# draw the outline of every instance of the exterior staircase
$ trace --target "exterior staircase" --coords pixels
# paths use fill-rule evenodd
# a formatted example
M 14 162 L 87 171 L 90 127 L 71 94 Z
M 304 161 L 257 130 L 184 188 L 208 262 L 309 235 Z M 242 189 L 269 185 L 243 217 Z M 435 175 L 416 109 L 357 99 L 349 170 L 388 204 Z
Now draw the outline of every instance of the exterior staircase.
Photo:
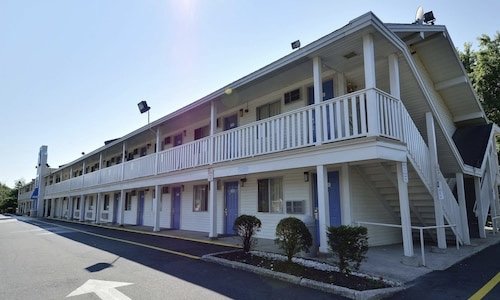
M 392 162 L 376 162 L 368 164 L 359 165 L 354 168 L 362 178 L 365 184 L 371 187 L 372 191 L 376 193 L 375 197 L 379 200 L 389 214 L 393 215 L 394 224 L 400 224 L 401 220 L 397 181 L 396 164 Z M 420 227 L 436 225 L 435 219 L 433 198 L 422 180 L 411 164 L 408 164 L 408 191 L 412 226 L 418 226 Z M 437 240 L 435 230 L 424 230 L 424 239 L 435 243 Z M 447 240 L 454 243 L 456 238 L 454 233 L 450 229 L 446 229 Z M 420 238 L 418 230 L 413 230 L 413 236 L 416 241 Z

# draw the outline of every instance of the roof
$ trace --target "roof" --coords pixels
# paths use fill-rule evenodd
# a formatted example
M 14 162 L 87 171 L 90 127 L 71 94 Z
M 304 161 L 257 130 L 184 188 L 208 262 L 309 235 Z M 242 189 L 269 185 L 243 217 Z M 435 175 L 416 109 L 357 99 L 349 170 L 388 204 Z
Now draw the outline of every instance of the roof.
M 465 164 L 469 165 L 474 167 L 481 168 L 482 164 L 488 144 L 491 135 L 493 124 L 488 124 L 486 125 L 470 126 L 464 127 L 457 129 L 453 136 L 453 139 L 463 159 Z

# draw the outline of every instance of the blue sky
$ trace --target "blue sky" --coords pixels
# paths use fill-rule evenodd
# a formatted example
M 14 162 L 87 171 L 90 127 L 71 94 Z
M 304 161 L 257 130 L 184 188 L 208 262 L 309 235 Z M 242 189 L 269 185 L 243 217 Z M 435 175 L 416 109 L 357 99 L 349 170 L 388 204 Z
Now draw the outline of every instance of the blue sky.
M 438 24 L 446 25 L 456 47 L 462 48 L 464 42 L 474 42 L 481 33 L 492 35 L 500 29 L 497 15 L 500 10 L 500 0 L 470 1 L 382 1 L 319 1 L 209 0 L 142 1 L 115 0 L 53 1 L 0 0 L 0 182 L 13 186 L 15 180 L 23 178 L 27 181 L 34 177 L 38 150 L 41 145 L 48 145 L 50 166 L 55 167 L 68 162 L 103 145 L 103 141 L 122 136 L 147 123 L 147 116 L 139 114 L 136 103 L 146 99 L 151 107 L 151 120 L 157 119 L 289 53 L 291 41 L 299 39 L 305 45 L 342 26 L 367 11 L 372 11 L 385 23 L 412 23 L 417 7 L 421 4 L 425 11 L 433 10 Z

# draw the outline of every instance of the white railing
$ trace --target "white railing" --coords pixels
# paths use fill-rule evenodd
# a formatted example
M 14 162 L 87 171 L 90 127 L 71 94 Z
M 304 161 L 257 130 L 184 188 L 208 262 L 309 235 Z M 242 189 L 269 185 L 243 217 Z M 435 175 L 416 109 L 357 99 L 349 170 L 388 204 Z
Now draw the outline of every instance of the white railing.
M 121 174 L 122 166 L 123 165 L 119 164 L 118 165 L 114 165 L 110 167 L 105 168 L 99 171 L 100 172 L 101 182 L 99 183 L 104 184 L 108 183 L 119 182 L 121 179 Z
M 434 226 L 411 226 L 412 230 L 418 230 L 419 232 L 420 245 L 422 260 L 422 265 L 426 267 L 425 249 L 425 245 L 423 231 L 426 230 L 434 230 L 438 228 L 451 228 L 452 230 L 457 228 L 457 225 L 453 224 L 448 224 L 450 225 Z M 361 222 L 355 222 L 358 226 L 363 225 L 369 225 L 387 227 L 398 228 L 402 228 L 402 225 L 398 224 L 377 223 L 375 222 L 363 222 L 359 221 Z M 459 245 L 460 243 L 458 237 L 456 237 L 456 248 L 459 249 Z
M 33 191 L 28 191 L 30 192 L 21 193 L 19 196 L 18 200 L 30 200 L 31 198 L 31 194 L 32 196 Z
M 129 161 L 125 162 L 124 169 L 124 179 L 126 180 L 141 177 L 154 175 L 155 171 L 155 160 L 156 154 L 152 154 L 145 156 Z
M 83 177 L 83 183 L 84 187 L 90 187 L 95 186 L 99 184 L 99 171 L 95 171 L 93 172 L 84 174 Z
M 457 201 L 452 192 L 446 180 L 442 174 L 440 170 L 437 170 L 437 179 L 439 183 L 438 192 L 438 197 L 443 208 L 443 212 L 448 224 L 455 224 L 458 226 L 451 228 L 455 235 L 460 238 L 461 242 L 463 239 L 463 232 L 460 230 L 463 228 L 462 224 L 463 220 L 461 218 L 460 208 Z
M 71 179 L 71 187 L 73 190 L 76 189 L 81 189 L 83 186 L 83 176 L 79 176 Z
M 313 144 L 313 122 L 314 106 L 310 106 L 289 112 L 263 120 L 259 121 L 214 135 L 214 162 L 221 162 L 277 152 L 296 148 L 305 147 Z
M 424 183 L 431 192 L 432 188 L 431 178 L 430 155 L 429 149 L 426 144 L 419 131 L 405 107 L 401 105 L 401 114 L 403 130 L 402 135 L 402 141 L 406 143 L 410 160 L 416 169 Z
M 402 110 L 406 111 L 399 100 L 388 94 L 382 91 L 377 90 L 377 96 L 378 118 L 379 125 L 380 131 L 380 135 L 387 137 L 396 139 L 401 140 L 403 136 L 403 121 L 402 116 L 403 112 Z
M 158 173 L 163 173 L 200 166 L 209 164 L 209 152 L 210 138 L 204 138 L 189 143 L 165 150 L 159 153 L 158 162 Z

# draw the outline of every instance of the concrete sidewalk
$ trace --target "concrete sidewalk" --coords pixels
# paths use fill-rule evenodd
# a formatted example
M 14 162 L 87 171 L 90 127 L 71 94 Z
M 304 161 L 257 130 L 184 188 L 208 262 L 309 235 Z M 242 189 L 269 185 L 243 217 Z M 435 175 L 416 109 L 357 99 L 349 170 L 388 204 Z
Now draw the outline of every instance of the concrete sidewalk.
M 382 246 L 370 247 L 367 253 L 367 259 L 361 265 L 360 272 L 377 277 L 381 277 L 388 280 L 404 283 L 414 280 L 423 275 L 436 270 L 444 270 L 464 259 L 475 254 L 488 247 L 500 242 L 500 233 L 494 235 L 491 229 L 486 231 L 488 236 L 484 239 L 472 239 L 470 246 L 461 246 L 458 250 L 454 244 L 448 244 L 448 248 L 442 253 L 432 252 L 430 245 L 426 245 L 425 249 L 426 267 L 422 266 L 418 267 L 406 265 L 401 263 L 401 259 L 403 255 L 403 249 L 402 244 L 398 244 Z M 208 233 L 202 232 L 183 230 L 162 229 L 158 232 L 153 232 L 152 227 L 148 226 L 138 226 L 128 225 L 122 226 L 107 223 L 101 224 L 97 224 L 85 222 L 71 221 L 56 218 L 54 220 L 78 223 L 140 233 L 152 235 L 163 236 L 219 245 L 234 247 L 237 248 L 241 247 L 241 239 L 237 236 L 220 236 L 215 240 L 208 237 Z M 275 244 L 273 240 L 267 239 L 257 239 L 255 250 L 278 253 L 283 253 Z M 333 259 L 330 255 L 319 257 L 310 257 L 306 254 L 303 256 L 316 260 L 332 263 Z M 416 257 L 420 258 L 421 252 L 419 243 L 415 242 L 414 251 Z

